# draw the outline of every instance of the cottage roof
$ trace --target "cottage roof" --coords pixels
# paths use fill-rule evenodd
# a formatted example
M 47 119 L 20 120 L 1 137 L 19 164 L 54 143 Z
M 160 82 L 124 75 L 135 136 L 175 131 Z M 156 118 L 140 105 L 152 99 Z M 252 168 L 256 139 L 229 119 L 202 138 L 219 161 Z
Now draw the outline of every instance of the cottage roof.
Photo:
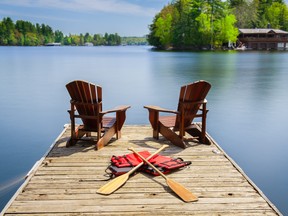
M 239 32 L 243 34 L 266 34 L 270 33 L 283 34 L 288 34 L 288 32 L 282 30 L 276 29 L 239 29 Z

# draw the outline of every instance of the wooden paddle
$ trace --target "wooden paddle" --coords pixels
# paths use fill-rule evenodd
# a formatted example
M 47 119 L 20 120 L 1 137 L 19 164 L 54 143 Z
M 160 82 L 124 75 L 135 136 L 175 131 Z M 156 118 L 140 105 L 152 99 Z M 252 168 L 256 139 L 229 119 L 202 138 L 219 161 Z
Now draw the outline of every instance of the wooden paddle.
M 103 186 L 99 189 L 97 191 L 98 194 L 108 195 L 112 193 L 122 186 L 129 178 L 130 175 L 138 169 L 145 163 L 143 162 L 142 162 L 136 166 L 128 172 L 124 174 L 117 177 Z M 147 157 L 147 160 L 151 159 L 152 157 L 160 152 L 166 148 L 170 146 L 167 145 L 164 145 L 154 153 Z
M 170 189 L 174 191 L 183 201 L 188 202 L 193 202 L 198 200 L 198 198 L 192 193 L 188 190 L 182 185 L 171 179 L 170 179 L 166 176 L 147 160 L 138 153 L 132 148 L 130 148 L 128 149 L 132 151 L 136 154 L 146 163 L 162 176 L 166 181 L 166 182 Z

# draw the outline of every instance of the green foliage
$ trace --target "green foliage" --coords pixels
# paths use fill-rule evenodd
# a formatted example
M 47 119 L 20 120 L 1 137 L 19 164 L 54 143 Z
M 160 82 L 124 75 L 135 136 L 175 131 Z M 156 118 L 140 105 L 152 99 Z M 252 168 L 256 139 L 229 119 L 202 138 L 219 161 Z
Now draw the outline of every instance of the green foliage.
M 153 23 L 149 26 L 150 34 L 148 34 L 147 39 L 149 44 L 154 45 L 156 47 L 161 47 L 161 45 L 160 38 L 155 36 L 155 32 L 157 29 L 155 25 L 156 20 L 159 18 L 159 14 L 157 14 L 154 18 L 154 19 Z
M 251 0 L 253 1 L 247 0 L 230 0 L 230 8 L 233 9 L 233 13 L 236 17 L 237 20 L 236 25 L 239 28 L 268 28 L 281 29 L 287 31 L 288 29 L 288 19 L 287 10 L 288 10 L 287 6 L 283 0 Z
M 271 6 L 270 6 L 266 9 L 264 14 L 265 20 L 267 20 L 269 23 L 271 27 L 278 29 L 288 30 L 288 10 L 287 6 L 278 2 L 273 2 Z
M 148 44 L 147 39 L 146 37 L 122 37 L 121 40 L 122 45 L 146 45 Z
M 59 43 L 66 45 L 82 46 L 86 43 L 92 43 L 96 46 L 101 45 L 106 45 L 113 46 L 121 44 L 121 37 L 117 33 L 111 34 L 105 33 L 104 37 L 99 34 L 94 34 L 93 36 L 88 33 L 85 34 L 64 36 L 64 35 L 61 31 L 57 30 L 54 32 L 50 26 L 43 24 L 38 24 L 34 25 L 27 21 L 19 20 L 14 24 L 11 18 L 7 17 L 0 21 L 0 45 L 8 46 L 12 46 L 16 45 L 21 46 L 39 46 L 54 42 Z
M 160 17 L 157 19 L 155 24 L 156 28 L 155 36 L 159 38 L 160 42 L 163 45 L 161 46 L 168 48 L 171 43 L 172 34 L 171 30 L 172 26 L 171 24 L 172 22 L 172 18 L 171 14 L 166 14 L 168 15 L 164 18 Z
M 224 43 L 231 41 L 233 42 L 237 41 L 238 29 L 233 27 L 236 22 L 236 19 L 234 15 L 231 14 L 226 16 L 221 19 L 217 20 L 217 22 L 215 22 L 215 32 L 216 30 L 217 34 L 215 34 L 215 46 L 217 47 L 221 47 L 223 43 Z
M 109 34 L 106 41 L 106 45 L 113 46 L 120 45 L 121 43 L 121 37 L 116 33 L 114 34 Z
M 148 42 L 157 48 L 164 49 L 171 47 L 175 49 L 201 49 L 210 47 L 221 48 L 223 44 L 230 42 L 237 42 L 238 28 L 271 28 L 280 29 L 288 31 L 288 9 L 284 0 L 230 0 L 226 1 L 216 0 L 173 0 L 170 4 L 164 7 L 154 18 L 153 22 L 150 26 L 150 32 L 148 36 Z
M 199 24 L 198 31 L 201 36 L 198 40 L 199 46 L 204 46 L 211 43 L 212 35 L 211 27 L 210 16 L 206 14 L 202 13 L 196 18 L 196 20 Z
M 230 5 L 230 6 L 236 18 L 236 26 L 239 28 L 253 28 L 258 25 L 255 24 L 258 22 L 258 14 L 257 10 L 259 3 L 259 1 L 258 0 L 248 1 L 242 0 L 237 3 L 238 4 L 234 3 Z
M 64 35 L 61 31 L 57 30 L 55 32 L 55 42 L 58 43 L 59 43 L 63 44 L 64 42 Z
M 150 33 L 148 36 L 148 40 L 150 44 L 161 49 L 165 49 L 172 46 L 175 49 L 199 49 L 211 47 L 221 47 L 223 43 L 236 42 L 238 33 L 238 31 L 235 27 L 236 18 L 235 17 L 228 8 L 227 3 L 220 0 L 175 0 L 169 5 L 164 7 L 155 17 L 152 25 L 150 25 Z

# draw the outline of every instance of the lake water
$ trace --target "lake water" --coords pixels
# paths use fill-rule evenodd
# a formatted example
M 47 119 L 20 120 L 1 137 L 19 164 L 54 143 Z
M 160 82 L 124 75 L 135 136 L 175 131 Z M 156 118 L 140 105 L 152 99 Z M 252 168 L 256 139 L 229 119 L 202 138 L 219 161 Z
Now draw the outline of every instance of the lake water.
M 287 110 L 288 102 L 288 52 L 156 52 L 145 46 L 133 47 L 0 47 L 0 209 L 2 209 L 23 181 L 24 177 L 37 160 L 41 158 L 51 144 L 62 130 L 65 123 L 70 123 L 67 110 L 70 106 L 68 94 L 64 85 L 75 79 L 81 79 L 90 81 L 103 86 L 104 109 L 108 109 L 121 104 L 128 104 L 133 107 L 128 110 L 126 124 L 149 124 L 147 110 L 143 109 L 143 105 L 160 105 L 167 108 L 176 109 L 180 85 L 201 79 L 206 80 L 212 84 L 212 88 L 208 96 L 208 106 L 209 110 L 207 122 L 208 132 L 237 163 L 284 215 L 288 215 L 288 137 L 287 126 L 288 114 Z

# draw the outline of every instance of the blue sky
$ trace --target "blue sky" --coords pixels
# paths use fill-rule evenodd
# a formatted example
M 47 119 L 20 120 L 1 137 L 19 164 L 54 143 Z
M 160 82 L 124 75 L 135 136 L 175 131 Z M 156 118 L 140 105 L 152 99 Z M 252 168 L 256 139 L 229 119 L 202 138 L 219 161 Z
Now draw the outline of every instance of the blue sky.
M 0 17 L 1 21 L 5 17 L 10 17 L 13 21 L 20 20 L 30 21 L 34 24 L 38 23 L 40 24 L 44 23 L 52 27 L 54 31 L 58 30 L 62 31 L 65 35 L 72 34 L 88 33 L 93 34 L 98 33 L 102 34 L 106 33 L 117 33 L 121 36 L 143 36 L 149 32 L 148 25 L 151 24 L 155 14 L 171 1 L 169 0 L 0 0 Z

